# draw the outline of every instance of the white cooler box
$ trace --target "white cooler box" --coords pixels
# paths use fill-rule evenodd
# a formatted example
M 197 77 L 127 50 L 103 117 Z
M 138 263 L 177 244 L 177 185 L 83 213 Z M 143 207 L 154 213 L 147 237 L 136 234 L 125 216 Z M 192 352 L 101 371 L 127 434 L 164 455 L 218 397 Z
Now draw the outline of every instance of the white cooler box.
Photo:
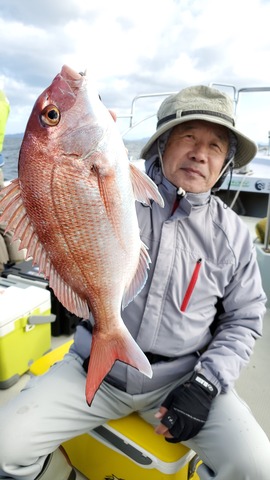
M 27 286 L 0 278 L 0 389 L 4 389 L 8 388 L 17 382 L 21 375 L 25 373 L 33 362 L 51 349 L 51 323 L 56 318 L 51 313 L 51 308 L 50 291 L 33 286 Z

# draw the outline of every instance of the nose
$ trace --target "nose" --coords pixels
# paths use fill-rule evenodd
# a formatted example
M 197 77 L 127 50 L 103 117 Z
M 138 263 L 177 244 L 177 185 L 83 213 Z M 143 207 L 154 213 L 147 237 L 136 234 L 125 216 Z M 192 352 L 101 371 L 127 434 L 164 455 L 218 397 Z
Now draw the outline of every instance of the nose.
M 208 150 L 206 145 L 202 142 L 195 142 L 197 143 L 193 145 L 192 148 L 189 153 L 189 158 L 200 163 L 203 163 L 207 161 L 208 155 Z

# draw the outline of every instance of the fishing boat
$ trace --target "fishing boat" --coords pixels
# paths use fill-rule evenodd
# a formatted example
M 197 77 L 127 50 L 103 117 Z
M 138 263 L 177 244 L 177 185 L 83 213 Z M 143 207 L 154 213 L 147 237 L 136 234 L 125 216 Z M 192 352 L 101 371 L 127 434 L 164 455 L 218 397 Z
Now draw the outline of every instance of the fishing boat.
M 255 245 L 264 288 L 268 298 L 267 311 L 265 316 L 263 337 L 257 341 L 254 352 L 247 367 L 243 371 L 236 384 L 236 388 L 241 397 L 249 404 L 256 418 L 270 438 L 270 419 L 269 414 L 270 392 L 270 384 L 267 380 L 270 355 L 269 345 L 270 337 L 270 250 L 269 242 L 270 232 L 270 161 L 269 148 L 264 147 L 248 165 L 240 171 L 234 171 L 231 178 L 227 177 L 217 194 L 239 215 L 248 226 Z M 139 95 L 132 100 L 130 108 L 123 114 L 119 114 L 118 117 L 127 120 L 129 124 L 123 133 L 123 140 L 128 142 L 130 132 L 134 132 L 136 128 L 156 116 L 157 104 L 154 105 L 153 112 L 143 117 L 137 117 L 137 103 L 143 101 L 144 106 L 148 100 L 162 101 L 167 96 L 175 92 L 164 92 Z M 16 383 L 9 388 L 0 390 L 0 406 L 22 389 L 32 372 L 25 372 Z M 212 83 L 211 86 L 231 88 L 236 112 L 241 94 L 260 92 L 270 92 L 270 87 L 236 89 L 236 87 L 229 85 Z M 72 341 L 73 335 L 62 335 L 58 336 L 52 336 L 51 343 L 52 350 Z M 259 238 L 255 227 L 261 219 L 266 219 L 264 239 Z M 137 155 L 131 159 L 143 168 L 143 163 Z M 140 478 L 148 478 L 147 473 Z

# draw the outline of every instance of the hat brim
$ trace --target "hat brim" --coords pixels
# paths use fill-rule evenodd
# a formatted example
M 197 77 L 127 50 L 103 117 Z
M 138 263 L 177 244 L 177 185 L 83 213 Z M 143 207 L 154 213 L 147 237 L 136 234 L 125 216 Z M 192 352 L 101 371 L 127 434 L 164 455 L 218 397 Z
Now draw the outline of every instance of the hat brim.
M 155 154 L 157 154 L 157 144 L 156 142 L 159 137 L 167 131 L 178 125 L 194 120 L 202 120 L 224 126 L 233 132 L 237 139 L 237 149 L 234 158 L 234 168 L 239 169 L 249 163 L 255 156 L 258 150 L 256 143 L 244 135 L 226 121 L 221 118 L 217 117 L 216 118 L 211 115 L 201 114 L 197 114 L 186 115 L 183 117 L 178 117 L 161 125 L 151 137 L 141 151 L 141 158 L 146 160 Z

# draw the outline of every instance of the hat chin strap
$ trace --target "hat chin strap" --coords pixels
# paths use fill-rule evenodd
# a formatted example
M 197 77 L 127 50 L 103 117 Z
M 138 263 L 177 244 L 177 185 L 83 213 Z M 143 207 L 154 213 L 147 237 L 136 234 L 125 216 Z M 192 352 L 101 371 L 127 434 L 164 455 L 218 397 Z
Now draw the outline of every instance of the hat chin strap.
M 218 177 L 217 178 L 215 183 L 219 182 L 218 181 L 222 176 L 225 172 L 229 166 L 229 165 L 233 163 L 233 161 L 234 157 L 232 157 L 224 166 L 221 171 Z
M 230 178 L 228 186 L 228 191 L 230 188 L 230 187 L 232 176 L 232 170 L 234 167 L 234 157 L 235 156 L 231 157 L 223 167 L 220 173 L 211 189 L 213 193 L 219 190 L 224 181 L 226 177 L 229 172 L 229 168 L 230 170 Z

